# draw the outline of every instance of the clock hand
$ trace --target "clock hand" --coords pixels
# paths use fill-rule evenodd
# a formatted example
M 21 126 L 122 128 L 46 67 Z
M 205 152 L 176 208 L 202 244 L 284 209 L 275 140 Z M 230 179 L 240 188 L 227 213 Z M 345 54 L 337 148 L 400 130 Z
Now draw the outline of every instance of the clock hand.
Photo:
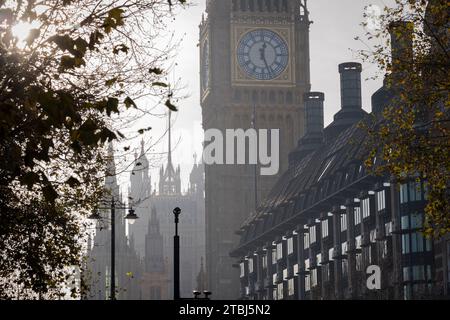
M 262 49 L 260 49 L 261 55 L 261 61 L 262 59 L 269 73 L 270 76 L 272 73 L 270 68 L 267 62 L 267 60 L 265 54 L 265 50 L 267 47 L 266 43 L 264 43 L 262 47 Z

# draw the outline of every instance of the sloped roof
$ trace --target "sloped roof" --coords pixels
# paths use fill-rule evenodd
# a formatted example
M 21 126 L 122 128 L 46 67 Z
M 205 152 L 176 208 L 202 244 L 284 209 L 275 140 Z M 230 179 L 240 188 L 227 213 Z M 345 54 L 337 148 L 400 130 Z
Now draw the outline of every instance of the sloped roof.
M 363 142 L 367 139 L 367 133 L 356 124 L 341 132 L 335 139 L 329 141 L 320 148 L 307 155 L 283 174 L 255 213 L 244 222 L 241 229 L 241 239 L 239 247 L 234 251 L 242 253 L 249 247 L 260 245 L 275 231 L 279 234 L 282 230 L 294 229 L 296 224 L 305 223 L 313 209 L 320 210 L 332 210 L 328 206 L 336 204 L 328 201 L 333 197 L 345 198 L 348 194 L 348 188 L 357 183 L 361 186 L 361 181 L 366 180 L 367 184 L 377 180 L 367 174 L 364 163 L 367 153 Z

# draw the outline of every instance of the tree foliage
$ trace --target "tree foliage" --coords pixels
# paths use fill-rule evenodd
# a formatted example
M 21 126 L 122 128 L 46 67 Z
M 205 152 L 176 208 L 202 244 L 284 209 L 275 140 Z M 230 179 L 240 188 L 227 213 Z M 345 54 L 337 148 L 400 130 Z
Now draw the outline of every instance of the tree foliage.
M 427 197 L 426 215 L 424 233 L 429 236 L 439 237 L 450 232 L 450 113 L 449 94 L 450 80 L 448 71 L 450 66 L 449 51 L 450 38 L 449 31 L 449 3 L 445 0 L 417 1 L 395 0 L 395 6 L 386 9 L 380 19 L 380 29 L 368 31 L 367 38 L 379 40 L 373 51 L 362 52 L 365 59 L 374 61 L 388 73 L 384 81 L 385 95 L 389 101 L 382 112 L 381 116 L 375 117 L 370 124 L 366 126 L 370 138 L 367 145 L 371 148 L 370 156 L 365 163 L 372 168 L 376 157 L 383 163 L 374 169 L 377 173 L 390 173 L 400 182 L 412 179 L 425 182 Z
M 139 108 L 136 99 L 147 95 L 162 97 L 165 93 L 153 83 L 164 83 L 163 65 L 170 57 L 172 46 L 161 47 L 156 40 L 166 27 L 164 21 L 172 18 L 172 8 L 186 1 L 146 0 L 133 1 L 127 0 L 28 0 L 18 1 L 0 0 L 0 298 L 58 295 L 67 274 L 67 266 L 81 264 L 82 251 L 81 240 L 83 228 L 80 217 L 91 210 L 104 191 L 102 187 L 106 161 L 104 144 L 125 136 L 112 128 L 112 120 L 130 108 Z M 167 95 L 167 108 L 176 109 Z M 26 30 L 27 36 L 21 37 Z

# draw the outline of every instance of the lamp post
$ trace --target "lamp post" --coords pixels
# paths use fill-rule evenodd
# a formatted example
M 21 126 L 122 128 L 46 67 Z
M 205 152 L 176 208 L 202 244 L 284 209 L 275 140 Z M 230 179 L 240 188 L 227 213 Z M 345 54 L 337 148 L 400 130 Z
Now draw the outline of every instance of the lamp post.
M 174 264 L 174 300 L 193 300 L 188 298 L 181 298 L 180 293 L 180 238 L 178 233 L 178 229 L 179 217 L 181 213 L 181 209 L 177 206 L 173 211 L 175 219 L 175 224 L 174 247 L 174 258 L 173 256 Z M 203 290 L 204 298 L 200 298 L 201 292 L 193 290 L 194 300 L 210 300 L 209 297 L 212 293 L 206 290 L 204 292 Z
M 178 234 L 178 230 L 179 216 L 181 213 L 181 209 L 177 207 L 173 210 L 173 213 L 175 217 L 175 224 L 174 247 L 174 300 L 179 300 L 180 298 L 180 239 Z
M 121 209 L 128 210 L 128 214 L 125 218 L 132 224 L 138 219 L 137 215 L 135 214 L 135 210 L 132 209 L 132 207 L 128 208 L 124 206 L 122 207 L 116 207 L 116 201 L 113 195 L 111 200 L 111 204 L 110 208 L 97 208 L 100 209 L 110 209 L 111 217 L 111 262 L 110 295 L 110 300 L 116 300 L 115 287 L 115 209 Z M 100 220 L 101 217 L 97 210 L 88 218 L 94 220 Z

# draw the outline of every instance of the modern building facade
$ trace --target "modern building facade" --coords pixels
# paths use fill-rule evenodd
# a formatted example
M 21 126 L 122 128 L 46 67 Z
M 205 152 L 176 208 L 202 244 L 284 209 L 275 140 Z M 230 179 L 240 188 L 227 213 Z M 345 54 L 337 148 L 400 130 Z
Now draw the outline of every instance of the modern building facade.
M 288 152 L 295 147 L 296 140 L 304 134 L 303 113 L 303 93 L 310 91 L 309 48 L 309 22 L 306 1 L 290 0 L 207 0 L 206 15 L 201 22 L 200 29 L 201 99 L 204 130 L 213 129 L 220 130 L 225 137 L 225 129 L 280 129 L 280 172 L 284 172 L 288 167 Z M 205 167 L 206 211 L 206 272 L 208 276 L 209 289 L 213 292 L 215 299 L 236 299 L 239 294 L 238 271 L 233 266 L 234 261 L 229 257 L 229 253 L 237 244 L 239 239 L 235 232 L 246 218 L 255 210 L 257 203 L 267 195 L 279 176 L 261 176 L 255 172 L 259 172 L 259 166 L 251 165 L 229 165 L 213 164 Z

